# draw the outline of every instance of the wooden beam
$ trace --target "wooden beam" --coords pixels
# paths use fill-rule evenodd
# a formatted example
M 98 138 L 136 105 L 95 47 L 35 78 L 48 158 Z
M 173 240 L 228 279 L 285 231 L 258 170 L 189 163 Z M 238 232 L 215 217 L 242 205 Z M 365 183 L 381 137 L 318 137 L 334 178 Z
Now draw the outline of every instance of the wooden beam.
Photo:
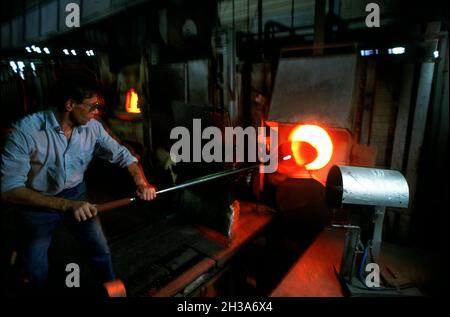
M 326 0 L 315 0 L 314 23 L 314 44 L 315 48 L 314 51 L 314 55 L 323 55 L 323 46 L 325 38 L 325 14 Z

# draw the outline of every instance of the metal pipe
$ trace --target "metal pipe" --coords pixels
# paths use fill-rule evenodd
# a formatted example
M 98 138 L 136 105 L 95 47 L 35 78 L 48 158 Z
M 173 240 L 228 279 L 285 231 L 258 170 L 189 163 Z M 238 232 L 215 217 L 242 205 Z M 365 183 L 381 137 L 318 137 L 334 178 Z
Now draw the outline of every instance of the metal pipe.
M 328 204 L 333 207 L 339 207 L 343 204 L 350 204 L 380 206 L 391 207 L 407 208 L 409 201 L 409 189 L 406 180 L 400 172 L 392 170 L 370 168 L 349 166 L 335 166 L 330 169 L 327 179 L 326 186 L 326 193 Z
M 203 176 L 186 182 L 181 184 L 177 185 L 171 187 L 156 191 L 156 194 L 160 194 L 192 186 L 217 179 L 223 177 L 239 173 L 256 168 L 260 166 L 260 164 L 256 164 L 247 167 L 241 168 L 234 168 L 230 170 L 222 171 L 208 175 Z M 132 197 L 130 198 L 125 198 L 109 202 L 102 204 L 96 206 L 98 212 L 106 211 L 112 209 L 127 205 L 136 200 L 136 197 Z
M 167 192 L 191 186 L 223 177 L 238 173 L 249 170 L 253 169 L 259 166 L 259 164 L 257 165 L 253 165 L 248 167 L 237 169 L 233 169 L 225 171 L 223 171 L 208 175 L 197 178 L 187 182 L 164 189 L 160 190 L 156 192 L 158 194 Z

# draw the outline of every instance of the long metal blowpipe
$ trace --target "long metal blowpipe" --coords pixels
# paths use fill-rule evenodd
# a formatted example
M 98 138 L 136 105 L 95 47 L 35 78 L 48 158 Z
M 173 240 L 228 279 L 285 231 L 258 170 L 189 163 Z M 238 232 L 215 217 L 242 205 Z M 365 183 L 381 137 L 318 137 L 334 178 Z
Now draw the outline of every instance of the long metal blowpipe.
M 202 183 L 210 181 L 223 177 L 239 173 L 256 168 L 260 166 L 260 164 L 255 164 L 250 166 L 241 168 L 234 168 L 229 170 L 217 172 L 212 174 L 199 177 L 181 184 L 177 185 L 164 189 L 156 191 L 156 194 L 160 194 L 192 186 Z M 123 206 L 129 204 L 137 199 L 136 197 L 128 197 L 125 198 L 97 205 L 97 211 L 100 212 L 105 211 Z

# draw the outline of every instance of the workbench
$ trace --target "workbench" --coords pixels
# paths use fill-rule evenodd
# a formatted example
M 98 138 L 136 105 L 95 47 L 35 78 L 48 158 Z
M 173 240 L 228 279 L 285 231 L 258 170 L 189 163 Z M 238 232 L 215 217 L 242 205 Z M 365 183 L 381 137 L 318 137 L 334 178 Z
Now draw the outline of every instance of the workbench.
M 116 273 L 121 278 L 125 285 L 129 296 L 153 296 L 157 297 L 188 296 L 195 289 L 212 278 L 250 241 L 272 221 L 274 211 L 264 205 L 258 205 L 254 202 L 239 201 L 240 209 L 236 218 L 231 241 L 224 244 L 223 237 L 212 230 L 193 224 L 170 222 L 150 225 L 127 237 L 111 243 L 111 250 Z
M 328 227 L 319 233 L 315 240 L 298 259 L 289 271 L 272 292 L 270 297 L 340 297 L 344 296 L 341 286 L 336 276 L 334 266 L 339 272 L 344 247 L 345 231 Z

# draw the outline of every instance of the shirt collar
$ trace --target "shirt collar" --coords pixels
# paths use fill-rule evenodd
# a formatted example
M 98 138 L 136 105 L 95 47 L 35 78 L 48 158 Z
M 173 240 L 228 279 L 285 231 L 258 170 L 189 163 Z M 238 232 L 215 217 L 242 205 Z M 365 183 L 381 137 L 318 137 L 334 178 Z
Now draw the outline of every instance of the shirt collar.
M 59 121 L 57 119 L 57 110 L 53 108 L 51 108 L 45 112 L 45 117 L 44 128 L 47 129 L 52 129 L 58 132 L 62 131 L 61 128 Z M 87 125 L 82 125 L 74 127 L 75 130 L 79 130 L 87 127 Z
M 56 109 L 50 109 L 45 112 L 45 122 L 44 120 L 45 129 L 53 129 L 57 131 L 60 131 L 61 129 L 60 125 L 57 119 Z

